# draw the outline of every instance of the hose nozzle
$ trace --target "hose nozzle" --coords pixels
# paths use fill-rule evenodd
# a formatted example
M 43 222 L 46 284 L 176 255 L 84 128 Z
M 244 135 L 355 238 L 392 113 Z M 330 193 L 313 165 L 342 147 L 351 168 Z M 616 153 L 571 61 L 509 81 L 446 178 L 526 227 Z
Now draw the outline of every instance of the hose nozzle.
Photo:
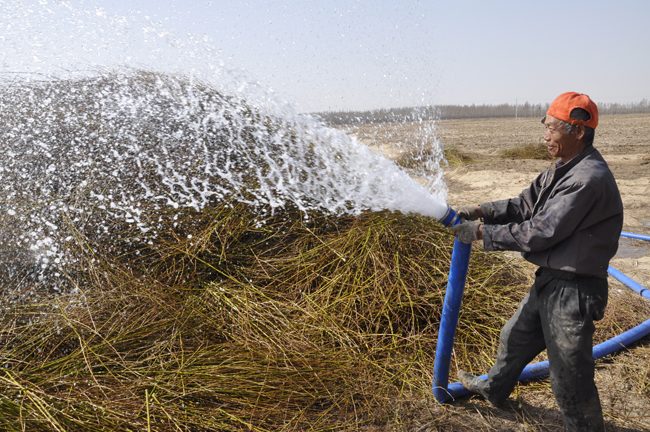
M 452 209 L 450 205 L 447 205 L 447 210 L 445 214 L 442 218 L 437 221 L 441 222 L 445 227 L 450 227 L 459 223 L 460 223 L 460 220 L 456 212 Z

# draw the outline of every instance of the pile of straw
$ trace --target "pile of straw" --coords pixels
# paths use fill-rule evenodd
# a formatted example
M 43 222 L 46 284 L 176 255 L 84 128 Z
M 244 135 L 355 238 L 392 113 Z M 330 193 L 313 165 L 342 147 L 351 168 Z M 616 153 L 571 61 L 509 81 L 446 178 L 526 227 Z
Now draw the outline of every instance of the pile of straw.
M 195 430 L 306 428 L 323 429 L 382 421 L 388 401 L 392 398 L 422 396 L 429 393 L 436 336 L 452 244 L 451 235 L 430 219 L 387 213 L 370 213 L 357 217 L 332 218 L 322 214 L 305 215 L 288 209 L 261 222 L 243 206 L 225 205 L 221 208 L 182 215 L 194 220 L 192 233 L 171 230 L 155 244 L 134 245 L 130 252 L 117 257 L 107 252 L 79 250 L 85 269 L 68 275 L 79 293 L 44 297 L 40 301 L 5 308 L 1 324 L 0 427 L 5 430 L 67 430 L 82 426 L 86 430 Z M 462 367 L 479 369 L 487 367 L 500 327 L 513 311 L 527 279 L 521 269 L 499 256 L 474 253 L 455 359 Z M 129 237 L 127 231 L 115 239 Z
M 449 265 L 453 237 L 438 224 L 427 218 L 388 213 L 369 213 L 356 217 L 332 218 L 322 214 L 305 215 L 288 209 L 261 222 L 243 206 L 228 205 L 209 211 L 183 215 L 194 220 L 192 233 L 171 230 L 154 245 L 137 245 L 123 256 L 82 251 L 86 270 L 68 275 L 79 293 L 44 297 L 38 302 L 5 307 L 1 322 L 0 427 L 4 430 L 226 430 L 328 429 L 382 425 L 396 414 L 389 409 L 395 401 L 429 397 L 436 335 Z M 474 250 L 455 348 L 454 366 L 484 372 L 491 364 L 499 331 L 524 294 L 528 280 L 526 268 L 506 256 Z

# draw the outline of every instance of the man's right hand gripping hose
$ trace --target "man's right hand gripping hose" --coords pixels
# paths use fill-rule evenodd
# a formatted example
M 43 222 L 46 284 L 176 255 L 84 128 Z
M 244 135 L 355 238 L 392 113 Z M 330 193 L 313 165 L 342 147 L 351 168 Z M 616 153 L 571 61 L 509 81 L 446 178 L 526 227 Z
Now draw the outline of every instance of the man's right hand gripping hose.
M 459 218 L 470 221 L 474 221 L 479 219 L 482 216 L 480 212 L 480 207 L 475 205 L 469 205 L 465 206 L 462 206 L 455 210 L 455 211 Z

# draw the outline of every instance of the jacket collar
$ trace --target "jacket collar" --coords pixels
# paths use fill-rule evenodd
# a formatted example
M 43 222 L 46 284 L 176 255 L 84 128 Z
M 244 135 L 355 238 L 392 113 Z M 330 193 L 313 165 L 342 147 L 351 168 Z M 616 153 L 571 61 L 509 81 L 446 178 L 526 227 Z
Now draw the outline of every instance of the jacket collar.
M 564 163 L 559 159 L 555 164 L 555 169 L 556 175 L 562 175 L 567 172 L 581 161 L 586 157 L 596 151 L 595 147 L 592 145 L 590 145 L 581 152 L 566 163 Z

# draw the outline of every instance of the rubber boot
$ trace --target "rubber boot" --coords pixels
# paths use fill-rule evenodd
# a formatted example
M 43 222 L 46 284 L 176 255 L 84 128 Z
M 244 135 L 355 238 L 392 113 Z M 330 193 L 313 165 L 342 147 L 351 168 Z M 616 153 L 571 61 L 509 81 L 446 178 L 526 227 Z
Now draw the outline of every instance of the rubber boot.
M 487 381 L 460 369 L 458 372 L 458 377 L 462 385 L 468 390 L 474 393 L 479 394 L 484 397 L 489 404 L 493 407 L 497 408 L 503 405 L 505 401 L 497 401 L 488 397 L 484 391 L 485 385 Z

